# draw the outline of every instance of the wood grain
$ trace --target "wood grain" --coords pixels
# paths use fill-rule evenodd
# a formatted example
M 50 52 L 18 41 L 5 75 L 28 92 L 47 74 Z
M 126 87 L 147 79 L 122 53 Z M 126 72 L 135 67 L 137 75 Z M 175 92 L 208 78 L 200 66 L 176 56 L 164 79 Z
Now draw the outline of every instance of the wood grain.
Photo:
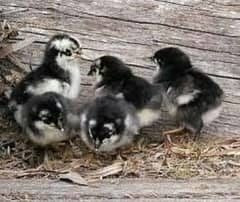
M 78 201 L 93 201 L 97 202 L 104 201 L 118 201 L 123 202 L 151 201 L 155 202 L 160 201 L 165 201 L 170 202 L 175 201 L 186 202 L 205 201 L 210 202 L 217 201 L 221 202 L 228 201 L 239 201 L 240 197 L 239 186 L 240 179 L 233 179 L 229 179 L 187 180 L 180 180 L 176 181 L 163 179 L 159 180 L 149 179 L 140 179 L 104 180 L 98 183 L 95 183 L 91 186 L 80 186 L 58 181 L 42 179 L 40 180 L 20 179 L 16 180 L 0 180 L 0 201 L 9 201 L 13 200 L 20 201 L 67 201 L 71 202 Z
M 29 64 L 29 59 L 32 54 L 33 67 L 40 63 L 45 44 L 49 37 L 58 32 L 65 32 L 74 35 L 82 41 L 85 53 L 92 59 L 107 54 L 118 56 L 131 67 L 136 74 L 151 80 L 154 67 L 146 58 L 159 48 L 170 46 L 175 46 L 179 47 L 189 54 L 194 65 L 208 73 L 225 91 L 224 109 L 219 119 L 204 129 L 204 133 L 209 133 L 224 136 L 240 135 L 240 5 L 238 0 L 204 0 L 142 0 L 136 1 L 130 0 L 105 0 L 101 1 L 91 0 L 48 1 L 32 0 L 25 1 L 19 0 L 0 0 L 0 18 L 8 20 L 19 28 L 20 34 L 16 40 L 21 40 L 32 37 L 39 38 L 32 45 L 17 52 L 17 56 L 23 64 Z M 91 61 L 86 60 L 82 62 L 82 72 L 83 78 L 81 99 L 85 100 L 92 95 L 90 92 L 92 80 L 86 76 Z M 163 114 L 159 122 L 152 127 L 147 128 L 144 132 L 158 135 L 160 131 L 166 128 L 173 127 L 173 123 L 169 118 L 163 106 Z

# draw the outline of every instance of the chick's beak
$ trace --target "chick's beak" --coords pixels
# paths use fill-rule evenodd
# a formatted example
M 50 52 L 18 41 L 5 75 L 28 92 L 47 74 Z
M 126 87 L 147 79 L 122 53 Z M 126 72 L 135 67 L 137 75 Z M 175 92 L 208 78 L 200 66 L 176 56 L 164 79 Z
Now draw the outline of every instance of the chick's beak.
M 154 57 L 153 56 L 150 56 L 145 58 L 147 61 L 153 62 L 154 61 Z
M 73 53 L 74 58 L 79 58 L 85 60 L 93 60 L 91 58 L 86 55 L 85 50 L 84 52 L 82 48 L 80 48 Z
M 91 65 L 89 72 L 86 74 L 89 76 L 95 75 L 94 74 L 96 71 L 96 66 L 95 65 Z
M 77 49 L 79 50 L 74 51 L 73 56 L 75 58 L 81 58 L 82 56 L 82 49 Z

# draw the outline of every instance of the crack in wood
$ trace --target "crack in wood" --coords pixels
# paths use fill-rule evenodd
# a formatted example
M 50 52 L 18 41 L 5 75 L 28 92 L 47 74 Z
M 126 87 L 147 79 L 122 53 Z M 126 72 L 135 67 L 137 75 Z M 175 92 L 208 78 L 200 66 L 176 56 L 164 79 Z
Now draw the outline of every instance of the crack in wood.
M 187 31 L 196 32 L 207 34 L 215 35 L 219 36 L 223 36 L 233 38 L 240 37 L 235 35 L 222 34 L 196 29 L 187 28 L 187 27 L 176 26 L 168 24 L 155 22 L 144 21 L 128 19 L 118 17 L 103 15 L 99 15 L 87 12 L 76 10 L 78 14 L 84 14 L 90 16 L 103 18 L 125 22 L 132 23 L 150 25 L 159 25 L 172 28 L 179 29 Z M 46 9 L 66 15 L 72 17 L 85 17 L 76 14 L 72 14 L 64 12 L 56 8 L 52 8 L 52 7 L 45 8 L 31 7 L 30 6 L 26 8 L 32 8 L 38 10 L 42 10 Z M 15 5 L 12 7 L 17 7 L 24 8 L 26 7 L 18 6 Z M 75 9 L 73 7 L 69 7 L 73 10 Z M 6 4 L 2 6 L 7 6 Z M 214 17 L 218 17 L 216 16 L 211 16 Z M 235 19 L 230 19 L 233 20 Z M 237 18 L 236 20 L 238 20 Z
M 161 0 L 156 0 L 154 1 L 161 2 L 168 4 L 172 4 L 173 5 L 187 7 L 193 9 L 197 11 L 201 11 L 204 12 L 209 11 L 211 10 L 207 9 L 206 10 L 198 8 L 197 6 L 201 4 L 202 3 L 197 3 L 189 5 L 188 4 L 184 4 L 173 2 Z M 199 14 L 201 15 L 210 17 L 217 18 L 232 20 L 240 20 L 240 18 L 236 17 L 237 18 L 222 16 L 217 15 L 213 15 L 205 13 L 203 14 Z
M 235 56 L 240 56 L 240 54 L 236 54 L 231 52 L 223 51 L 219 51 L 211 49 L 203 48 L 196 47 L 182 44 L 178 43 L 174 43 L 162 41 L 161 40 L 153 39 L 152 41 L 156 43 L 160 43 L 168 45 L 179 46 L 188 48 L 195 49 L 203 51 L 207 51 L 216 53 L 220 53 L 220 54 L 224 53 L 229 54 Z M 120 39 L 117 39 L 117 42 L 120 42 L 132 45 L 140 45 L 150 47 L 152 46 L 152 44 L 138 43 L 139 42 L 128 41 Z M 47 36 L 47 35 L 40 33 L 32 31 L 21 30 L 21 32 L 34 34 L 43 36 Z M 212 61 L 221 62 L 229 64 L 234 64 L 238 65 L 238 63 L 231 62 L 218 60 L 210 60 Z M 80 34 L 84 36 L 88 36 L 86 35 L 88 34 L 80 32 L 68 31 L 74 34 Z M 99 49 L 87 48 L 86 49 L 99 51 L 103 51 L 105 50 Z M 49 30 L 58 31 L 61 29 L 54 29 L 40 28 L 42 29 Z M 44 44 L 47 42 L 37 41 L 35 42 L 37 43 Z M 99 40 L 93 39 L 89 39 L 87 40 L 95 41 L 99 42 Z M 108 42 L 102 41 L 100 42 L 105 43 L 107 43 Z
M 159 25 L 167 27 L 172 28 L 178 29 L 186 31 L 197 32 L 205 34 L 215 35 L 218 36 L 222 36 L 232 38 L 237 38 L 240 36 L 236 35 L 231 35 L 215 33 L 208 31 L 201 30 L 197 29 L 193 29 L 185 27 L 176 26 L 168 24 L 162 23 L 152 22 L 136 20 L 122 18 L 110 16 L 104 15 L 99 15 L 91 13 L 80 11 L 80 13 L 85 14 L 91 16 L 97 17 L 104 18 L 111 20 L 115 20 L 124 22 L 140 24 L 149 25 Z
M 155 39 L 152 41 L 159 43 L 161 43 L 171 45 L 180 46 L 188 48 L 197 49 L 199 50 L 212 52 L 219 53 L 224 53 L 229 54 L 235 56 L 240 56 L 240 54 L 235 54 L 231 52 L 219 51 L 206 48 L 202 48 L 186 45 L 182 44 L 174 43 L 167 42 L 167 43 L 163 41 Z

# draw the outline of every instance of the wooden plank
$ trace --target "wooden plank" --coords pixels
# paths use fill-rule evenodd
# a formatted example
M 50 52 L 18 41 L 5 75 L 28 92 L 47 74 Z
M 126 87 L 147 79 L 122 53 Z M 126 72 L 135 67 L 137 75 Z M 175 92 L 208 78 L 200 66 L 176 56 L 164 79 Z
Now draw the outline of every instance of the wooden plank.
M 0 51 L 0 59 L 5 57 L 13 52 L 15 52 L 31 44 L 32 44 L 35 39 L 33 38 L 29 38 L 31 39 L 26 39 L 23 41 L 21 41 L 17 43 L 10 45 L 9 45 L 6 47 L 1 48 Z
M 224 109 L 219 119 L 212 123 L 210 127 L 205 128 L 204 133 L 211 133 L 224 136 L 240 135 L 240 71 L 239 67 L 240 63 L 240 5 L 237 0 L 212 1 L 210 0 L 203 1 L 199 0 L 146 0 L 133 1 L 121 0 L 117 1 L 105 0 L 102 1 L 90 0 L 83 1 L 69 0 L 67 5 L 63 0 L 58 1 L 50 0 L 47 3 L 39 0 L 34 1 L 8 0 L 9 1 L 0 0 L 0 9 L 4 11 L 3 17 L 20 28 L 21 33 L 17 40 L 34 37 L 38 37 L 38 40 L 25 49 L 18 52 L 17 56 L 23 64 L 29 64 L 29 58 L 31 54 L 33 66 L 39 65 L 41 59 L 45 44 L 49 37 L 58 32 L 64 32 L 75 35 L 82 41 L 85 53 L 93 59 L 104 54 L 112 54 L 121 58 L 131 67 L 136 74 L 151 80 L 154 67 L 145 57 L 152 55 L 157 49 L 168 46 L 176 46 L 182 48 L 192 59 L 194 66 L 198 67 L 208 73 L 214 80 L 218 82 L 225 92 Z M 92 79 L 86 76 L 91 61 L 82 61 L 83 88 L 80 99 L 85 100 L 92 96 L 89 92 L 91 88 Z M 159 131 L 173 126 L 173 122 L 171 122 L 163 106 L 163 114 L 159 122 L 152 127 L 147 128 L 144 132 L 159 135 Z M 12 11 L 8 14 L 7 10 Z
M 240 179 L 216 179 L 200 180 L 202 179 L 190 180 L 144 179 L 124 179 L 104 180 L 98 183 L 95 183 L 91 186 L 80 186 L 54 180 L 38 179 L 40 180 L 25 179 L 9 180 L 0 180 L 0 201 L 6 201 L 14 200 L 21 201 L 27 200 L 32 201 L 67 201 L 71 202 L 76 201 L 94 201 L 98 202 L 103 201 L 122 201 L 126 202 L 145 201 L 178 201 L 182 202 L 199 201 L 239 201 L 240 197 Z

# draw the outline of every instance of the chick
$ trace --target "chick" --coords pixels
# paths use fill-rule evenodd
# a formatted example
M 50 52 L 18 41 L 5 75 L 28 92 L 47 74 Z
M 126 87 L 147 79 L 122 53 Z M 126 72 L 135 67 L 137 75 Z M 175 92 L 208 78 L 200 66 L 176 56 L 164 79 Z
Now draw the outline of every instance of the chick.
M 181 130 L 186 129 L 193 133 L 196 139 L 199 136 L 203 126 L 210 123 L 218 117 L 222 108 L 223 90 L 213 80 L 200 70 L 193 68 L 189 57 L 180 49 L 172 47 L 169 47 L 158 50 L 154 55 L 153 60 L 158 68 L 154 77 L 154 83 L 161 85 L 163 95 L 163 99 L 168 109 L 170 115 L 181 125 L 181 129 L 167 132 L 164 134 L 168 134 L 181 131 Z
M 23 104 L 22 117 L 23 115 L 21 126 L 29 139 L 35 144 L 39 146 L 44 147 L 51 144 L 69 139 L 71 136 L 71 121 L 68 115 L 71 114 L 71 102 L 67 99 L 60 95 L 52 92 L 48 92 L 41 95 L 32 96 L 24 106 Z
M 98 97 L 93 100 L 89 103 L 84 106 L 82 111 L 80 114 L 80 123 L 81 133 L 80 135 L 82 139 L 90 149 L 96 152 L 105 152 L 112 151 L 120 147 L 130 143 L 138 132 L 139 126 L 138 120 L 135 113 L 135 108 L 127 103 L 123 99 L 119 99 L 111 95 L 105 95 L 107 96 Z
M 51 40 L 47 43 L 45 51 L 43 60 L 40 66 L 28 74 L 26 76 L 11 92 L 10 97 L 9 108 L 13 111 L 14 115 L 16 121 L 21 125 L 22 119 L 21 111 L 25 103 L 33 96 L 42 94 L 46 92 L 55 92 L 60 94 L 68 98 L 75 98 L 79 95 L 81 78 L 80 72 L 79 59 L 81 57 L 82 51 L 81 44 L 77 40 L 70 36 L 65 34 L 57 34 L 51 38 Z
M 96 75 L 96 85 L 95 83 L 96 94 L 99 96 L 106 94 L 114 94 L 116 97 L 123 98 L 129 103 L 133 105 L 137 110 L 137 114 L 141 127 L 150 125 L 160 117 L 160 109 L 162 101 L 162 96 L 159 88 L 157 85 L 153 85 L 143 78 L 134 75 L 129 67 L 126 66 L 121 60 L 116 57 L 110 56 L 104 56 L 95 60 L 91 66 L 90 70 L 87 75 Z
M 73 118 L 73 102 L 59 94 L 51 92 L 48 92 L 43 94 L 34 96 L 29 99 L 26 104 L 23 105 L 22 114 L 22 119 L 21 126 L 27 138 L 44 152 L 44 166 L 51 168 L 48 157 L 48 152 L 49 146 L 53 145 L 59 142 L 67 140 L 75 136 L 74 130 L 76 125 L 76 123 Z

